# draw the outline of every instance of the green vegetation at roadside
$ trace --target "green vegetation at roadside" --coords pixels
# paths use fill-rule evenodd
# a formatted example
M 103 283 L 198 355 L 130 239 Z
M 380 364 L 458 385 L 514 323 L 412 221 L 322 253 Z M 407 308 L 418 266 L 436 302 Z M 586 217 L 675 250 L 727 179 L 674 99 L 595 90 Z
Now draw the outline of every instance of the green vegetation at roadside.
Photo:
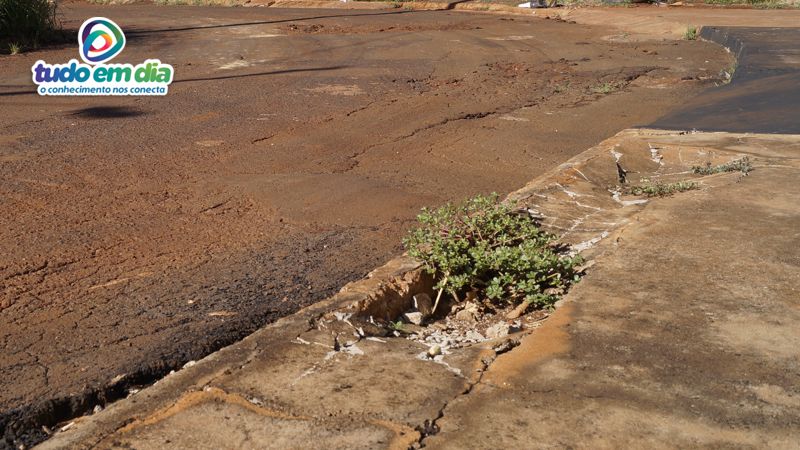
M 612 93 L 620 89 L 621 87 L 620 83 L 609 82 L 605 82 L 595 86 L 591 89 L 593 93 L 605 95 Z
M 671 195 L 675 193 L 683 192 L 691 190 L 699 189 L 699 184 L 692 181 L 680 181 L 672 183 L 654 182 L 647 181 L 639 185 L 630 186 L 625 189 L 625 193 L 630 195 L 652 197 L 663 197 Z
M 509 302 L 515 304 L 525 301 L 537 307 L 551 306 L 568 287 L 580 278 L 576 269 L 581 257 L 567 254 L 566 249 L 556 243 L 556 236 L 543 231 L 527 212 L 515 210 L 498 200 L 498 195 L 488 196 L 478 196 L 459 204 L 449 204 L 435 210 L 424 209 L 418 217 L 420 226 L 410 232 L 404 243 L 410 255 L 420 260 L 437 281 L 438 299 L 444 291 L 460 302 L 470 293 L 497 303 Z
M 46 43 L 54 41 L 61 37 L 60 28 L 57 18 L 57 4 L 48 0 L 0 0 L 0 48 L 0 52 L 15 54 L 31 49 L 35 49 Z
M 692 166 L 692 173 L 703 175 L 710 175 L 719 173 L 732 172 L 738 171 L 744 174 L 747 174 L 753 170 L 752 165 L 748 157 L 743 157 L 743 158 L 724 164 L 713 166 L 708 162 L 705 166 Z
M 698 36 L 698 32 L 696 27 L 694 26 L 688 26 L 686 31 L 684 34 L 684 39 L 689 40 L 696 40 Z
M 750 6 L 761 9 L 772 9 L 795 8 L 800 7 L 800 1 L 796 0 L 706 0 L 702 3 L 710 5 L 729 6 Z

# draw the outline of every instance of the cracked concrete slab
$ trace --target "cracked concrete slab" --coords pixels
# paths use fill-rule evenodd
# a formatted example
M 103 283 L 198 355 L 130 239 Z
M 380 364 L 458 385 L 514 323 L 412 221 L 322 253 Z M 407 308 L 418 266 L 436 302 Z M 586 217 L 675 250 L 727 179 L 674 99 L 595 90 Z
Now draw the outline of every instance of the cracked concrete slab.
M 746 177 L 735 174 L 714 175 L 707 181 L 710 187 L 650 202 L 631 217 L 631 222 L 597 245 L 592 273 L 569 293 L 570 307 L 558 311 L 542 330 L 525 339 L 519 348 L 498 358 L 473 394 L 449 405 L 441 422 L 441 432 L 428 440 L 431 448 L 503 448 L 535 441 L 538 448 L 707 447 L 742 448 L 797 448 L 800 411 L 795 405 L 800 396 L 797 358 L 800 293 L 800 234 L 800 189 L 795 181 L 800 173 L 800 136 L 758 136 L 735 134 L 675 134 L 658 136 L 660 144 L 680 147 L 697 145 L 718 151 L 733 147 L 758 161 L 757 168 Z
M 393 285 L 406 292 L 415 292 L 430 287 L 414 261 L 400 258 L 373 272 L 369 278 L 346 287 L 338 296 L 280 321 L 184 370 L 169 376 L 142 392 L 111 406 L 105 411 L 80 421 L 69 430 L 42 444 L 41 448 L 75 447 L 113 448 L 123 446 L 154 448 L 169 444 L 195 448 L 237 447 L 308 448 L 310 441 L 325 448 L 405 448 L 419 440 L 426 421 L 437 416 L 449 399 L 469 390 L 494 353 L 490 348 L 473 347 L 455 355 L 445 364 L 417 358 L 428 346 L 402 338 L 360 339 L 345 315 L 322 327 L 326 314 L 359 302 L 367 292 L 381 292 L 381 286 Z M 196 430 L 188 441 L 182 436 L 187 430 Z M 343 342 L 338 352 L 333 342 L 337 340 Z

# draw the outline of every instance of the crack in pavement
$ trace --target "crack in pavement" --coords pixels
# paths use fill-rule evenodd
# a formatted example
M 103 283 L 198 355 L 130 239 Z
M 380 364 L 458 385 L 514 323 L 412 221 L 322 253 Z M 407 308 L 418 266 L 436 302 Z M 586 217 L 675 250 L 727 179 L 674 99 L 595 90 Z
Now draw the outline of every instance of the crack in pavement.
M 415 428 L 420 434 L 420 438 L 417 441 L 419 448 L 425 448 L 425 438 L 437 434 L 440 430 L 439 421 L 444 418 L 448 407 L 451 403 L 467 396 L 471 393 L 477 385 L 481 384 L 485 374 L 500 355 L 512 352 L 518 347 L 521 339 L 536 330 L 531 330 L 513 339 L 508 339 L 500 343 L 494 345 L 491 349 L 491 355 L 484 356 L 480 359 L 481 367 L 477 369 L 478 375 L 472 380 L 469 378 L 465 378 L 467 384 L 464 390 L 445 402 L 438 412 L 437 416 L 432 419 L 427 419 L 420 425 Z M 510 344 L 510 346 L 503 349 L 506 344 Z

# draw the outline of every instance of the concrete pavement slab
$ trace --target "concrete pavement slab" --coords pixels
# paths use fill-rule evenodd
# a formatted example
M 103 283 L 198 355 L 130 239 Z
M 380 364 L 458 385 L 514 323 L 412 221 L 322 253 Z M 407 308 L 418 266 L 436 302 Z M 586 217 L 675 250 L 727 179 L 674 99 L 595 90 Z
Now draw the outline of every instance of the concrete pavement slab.
M 473 393 L 448 405 L 440 422 L 442 431 L 425 442 L 431 448 L 504 448 L 529 445 L 536 448 L 668 448 L 683 447 L 764 448 L 795 448 L 800 437 L 800 374 L 797 360 L 800 287 L 800 210 L 798 189 L 800 136 L 748 140 L 749 136 L 722 134 L 664 135 L 646 142 L 656 143 L 666 152 L 681 152 L 696 146 L 710 151 L 732 149 L 759 161 L 751 175 L 725 174 L 703 182 L 715 186 L 650 202 L 624 225 L 598 244 L 591 274 L 568 295 L 569 303 L 518 348 L 496 360 Z

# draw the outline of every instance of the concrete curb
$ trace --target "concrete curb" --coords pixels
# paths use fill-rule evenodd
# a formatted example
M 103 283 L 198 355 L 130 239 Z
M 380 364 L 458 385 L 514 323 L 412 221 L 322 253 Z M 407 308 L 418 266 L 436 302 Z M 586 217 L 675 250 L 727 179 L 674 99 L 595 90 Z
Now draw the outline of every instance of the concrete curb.
M 309 324 L 334 311 L 347 309 L 360 302 L 372 305 L 384 298 L 404 298 L 409 293 L 424 289 L 427 279 L 419 268 L 419 263 L 407 257 L 397 257 L 371 272 L 366 278 L 347 284 L 340 292 L 331 298 L 314 304 L 268 325 L 237 343 L 222 349 L 160 380 L 132 397 L 118 401 L 110 405 L 100 414 L 76 419 L 75 423 L 81 424 L 69 433 L 61 433 L 41 444 L 36 448 L 80 448 L 91 447 L 92 437 L 115 431 L 141 415 L 141 411 L 155 404 L 168 404 L 176 401 L 183 392 L 201 388 L 230 368 L 248 359 L 248 355 L 256 348 L 255 343 L 260 337 L 273 334 L 284 335 L 299 335 L 309 328 Z

